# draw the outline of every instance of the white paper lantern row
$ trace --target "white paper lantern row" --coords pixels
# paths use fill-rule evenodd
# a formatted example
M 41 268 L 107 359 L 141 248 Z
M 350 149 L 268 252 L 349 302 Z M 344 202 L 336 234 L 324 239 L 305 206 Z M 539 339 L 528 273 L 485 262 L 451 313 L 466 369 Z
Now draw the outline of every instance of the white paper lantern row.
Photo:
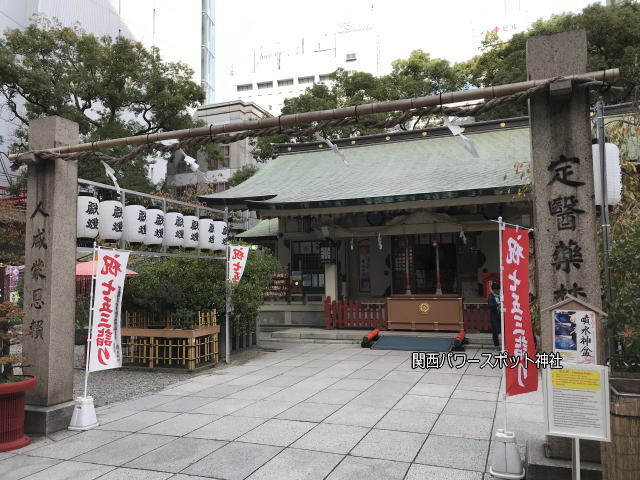
M 622 185 L 620 159 L 620 152 L 617 145 L 607 142 L 605 144 L 605 152 L 607 192 L 608 205 L 615 205 L 621 201 Z M 602 205 L 602 182 L 599 144 L 593 144 L 592 149 L 594 180 L 595 205 Z
M 99 202 L 97 198 L 90 196 L 78 196 L 77 237 L 84 239 L 93 239 L 99 234 L 102 239 L 115 242 L 122 238 L 130 244 L 163 245 L 168 247 L 199 248 L 205 250 L 222 250 L 226 248 L 227 236 L 227 227 L 225 222 L 204 218 L 200 219 L 193 215 L 184 216 L 177 212 L 169 212 L 165 214 L 162 210 L 155 208 L 146 209 L 141 205 L 126 205 L 123 211 L 121 202 L 113 200 Z
M 164 233 L 164 212 L 159 209 L 147 209 L 146 214 L 146 233 L 144 241 L 145 245 L 158 245 L 162 244 Z
M 222 221 L 214 221 L 214 235 L 215 239 L 213 247 L 213 250 L 224 250 L 227 244 L 228 230 L 227 224 Z
M 103 240 L 114 241 L 120 240 L 123 232 L 123 210 L 121 202 L 113 200 L 99 202 L 99 235 Z
M 93 239 L 97 236 L 99 228 L 99 203 L 98 199 L 92 196 L 79 196 L 77 200 L 77 238 L 84 239 Z
M 199 222 L 198 217 L 189 215 L 190 216 L 184 216 L 184 240 L 182 246 L 185 248 L 197 248 L 199 241 Z
M 140 244 L 145 241 L 146 233 L 146 209 L 141 205 L 127 205 L 124 210 L 124 223 L 123 236 L 125 241 L 134 244 Z
M 168 212 L 165 217 L 165 228 L 163 240 L 163 245 L 170 247 L 178 247 L 182 246 L 184 239 L 184 218 L 182 214 L 177 212 Z
M 214 245 L 215 240 L 214 231 L 214 220 L 207 218 L 200 218 L 199 222 L 198 245 L 201 250 L 212 250 Z
M 228 229 L 226 223 L 222 221 L 216 221 L 206 218 L 201 218 L 199 222 L 199 246 L 201 250 L 223 250 L 226 248 L 228 233 Z

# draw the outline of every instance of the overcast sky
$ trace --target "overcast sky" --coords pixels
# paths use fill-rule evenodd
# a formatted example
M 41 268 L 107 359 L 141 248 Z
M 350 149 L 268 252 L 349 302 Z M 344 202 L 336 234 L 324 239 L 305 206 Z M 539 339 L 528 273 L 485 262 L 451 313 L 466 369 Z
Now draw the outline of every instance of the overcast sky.
M 429 0 L 324 0 L 317 2 L 294 0 L 217 0 L 216 5 L 216 89 L 222 96 L 228 87 L 231 65 L 262 45 L 267 48 L 288 44 L 306 35 L 334 32 L 340 23 L 371 24 L 379 33 L 383 59 L 388 62 L 394 59 L 407 57 L 412 50 L 420 48 L 434 56 L 454 61 L 463 61 L 478 53 L 482 32 L 497 26 L 506 30 L 502 35 L 507 39 L 511 30 L 521 31 L 537 19 L 568 11 L 579 12 L 587 5 L 600 2 L 580 0 L 455 0 L 451 1 Z

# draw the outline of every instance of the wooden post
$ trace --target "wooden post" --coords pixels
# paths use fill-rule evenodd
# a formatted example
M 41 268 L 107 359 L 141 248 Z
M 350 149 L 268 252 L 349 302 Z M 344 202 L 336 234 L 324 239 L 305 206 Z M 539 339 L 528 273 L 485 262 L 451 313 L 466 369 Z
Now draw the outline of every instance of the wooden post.
M 562 300 L 567 293 L 600 309 L 601 306 L 601 288 L 596 236 L 597 229 L 596 218 L 588 95 L 587 89 L 573 88 L 569 80 L 550 85 L 549 92 L 542 92 L 529 100 L 529 110 L 532 160 L 536 254 L 536 280 L 540 311 Z M 568 32 L 532 37 L 527 40 L 526 53 L 528 76 L 532 80 L 587 72 L 587 43 L 585 30 L 574 30 Z M 549 316 L 541 316 L 541 349 L 545 352 L 553 352 L 554 334 L 552 320 Z M 561 456 L 569 450 L 567 439 L 549 436 L 547 440 L 551 456 Z M 595 461 L 599 446 L 583 440 L 581 444 L 582 456 L 585 460 Z M 600 322 L 598 326 L 598 363 L 602 365 L 604 356 L 602 327 Z
M 27 393 L 25 411 L 25 428 L 27 432 L 46 434 L 68 427 L 74 407 L 73 396 L 73 363 L 75 316 L 75 264 L 77 189 L 77 160 L 40 160 L 34 157 L 34 162 L 29 164 L 28 169 L 24 287 L 24 326 L 26 334 L 22 346 L 26 361 L 25 374 L 36 375 L 39 385 Z M 77 123 L 58 117 L 31 120 L 29 127 L 29 149 L 38 150 L 79 143 L 79 128 Z

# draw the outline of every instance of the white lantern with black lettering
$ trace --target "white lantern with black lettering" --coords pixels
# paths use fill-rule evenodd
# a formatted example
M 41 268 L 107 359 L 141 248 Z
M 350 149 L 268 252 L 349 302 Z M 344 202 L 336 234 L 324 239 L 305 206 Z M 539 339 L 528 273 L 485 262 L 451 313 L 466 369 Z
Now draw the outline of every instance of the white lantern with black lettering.
M 622 185 L 620 159 L 620 152 L 618 147 L 614 143 L 605 142 L 605 151 L 607 194 L 607 201 L 608 205 L 615 205 L 621 201 Z M 593 168 L 594 174 L 594 193 L 596 205 L 602 205 L 602 181 L 599 145 L 596 143 L 592 145 Z
M 215 240 L 215 233 L 214 221 L 209 218 L 199 218 L 199 231 L 198 242 L 200 250 L 212 250 L 214 246 Z
M 99 203 L 99 235 L 101 239 L 111 241 L 117 241 L 122 237 L 123 225 L 123 210 L 121 201 L 110 200 L 106 200 Z
M 182 246 L 185 248 L 195 248 L 198 246 L 199 230 L 199 226 L 198 217 L 190 215 L 183 217 L 184 223 L 184 241 Z
M 140 244 L 143 242 L 146 236 L 146 210 L 144 206 L 140 205 L 126 205 L 124 211 L 124 221 L 123 234 L 125 241 L 133 245 Z
M 90 195 L 80 194 L 77 200 L 77 238 L 82 239 L 93 239 L 98 235 L 99 225 L 99 202 L 97 198 Z
M 165 217 L 165 232 L 163 241 L 163 245 L 170 247 L 180 247 L 183 245 L 184 237 L 184 218 L 182 214 L 178 212 L 168 212 Z
M 214 221 L 214 232 L 215 238 L 213 248 L 213 250 L 222 250 L 226 249 L 228 233 L 228 228 L 226 223 L 222 221 Z
M 147 245 L 158 245 L 162 244 L 164 233 L 164 213 L 162 210 L 155 208 L 146 209 L 146 230 L 144 242 Z

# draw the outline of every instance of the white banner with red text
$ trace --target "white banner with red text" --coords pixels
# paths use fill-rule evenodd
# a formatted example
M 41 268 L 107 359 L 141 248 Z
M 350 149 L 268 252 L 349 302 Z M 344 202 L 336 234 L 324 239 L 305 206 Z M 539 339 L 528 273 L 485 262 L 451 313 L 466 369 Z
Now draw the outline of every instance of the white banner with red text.
M 122 296 L 126 271 L 129 255 L 128 251 L 98 249 L 96 258 L 94 292 L 92 310 L 92 326 L 90 338 L 89 372 L 116 368 L 120 368 L 122 364 L 121 331 L 120 326 Z
M 538 386 L 538 369 L 535 363 L 536 353 L 530 316 L 529 297 L 529 238 L 527 229 L 519 229 L 507 227 L 503 227 L 501 268 L 502 274 L 501 282 L 504 299 L 503 307 L 504 311 L 504 333 L 505 349 L 509 355 L 519 359 L 513 368 L 506 368 L 506 395 L 511 396 L 536 391 Z
M 234 284 L 239 283 L 244 271 L 250 247 L 248 246 L 237 246 L 229 245 L 229 263 L 228 268 L 230 281 Z

